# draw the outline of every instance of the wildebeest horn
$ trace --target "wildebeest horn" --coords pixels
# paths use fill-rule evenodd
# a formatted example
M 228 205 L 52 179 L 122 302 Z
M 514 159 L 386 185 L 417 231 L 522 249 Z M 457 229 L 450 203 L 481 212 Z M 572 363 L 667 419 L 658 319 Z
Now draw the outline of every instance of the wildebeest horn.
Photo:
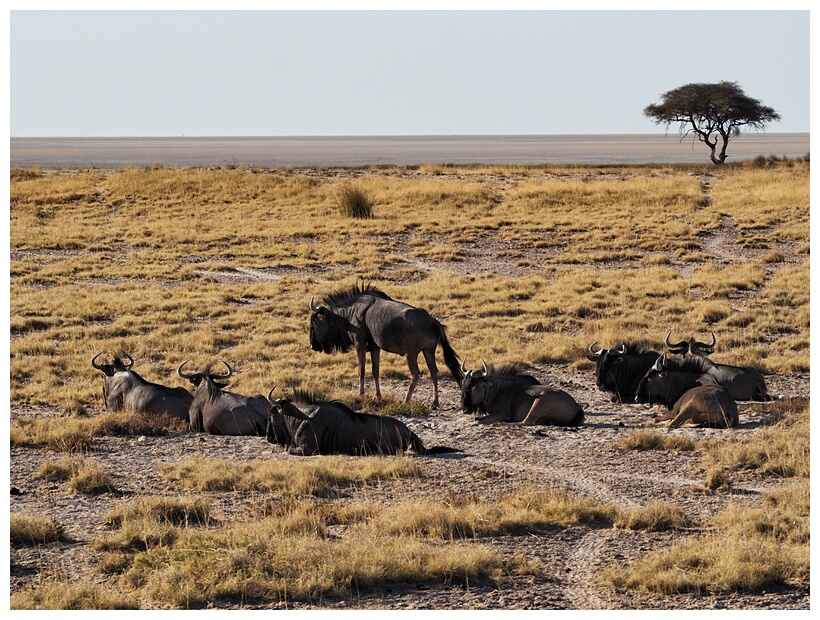
M 101 352 L 97 354 L 91 359 L 91 364 L 94 368 L 99 370 L 103 370 L 103 367 L 97 363 L 96 364 L 96 359 L 100 356 L 105 352 Z
M 315 312 L 317 311 L 317 307 L 314 304 L 314 297 L 311 297 L 311 299 L 309 305 L 311 312 Z
M 597 344 L 597 340 L 588 346 L 588 351 L 590 359 L 597 358 L 601 356 L 603 352 L 604 348 L 601 348 L 596 351 L 593 347 Z
M 624 342 L 619 349 L 615 350 L 615 353 L 619 355 L 624 355 L 626 352 L 627 348 L 625 343 Z
M 219 374 L 211 373 L 210 376 L 211 378 L 222 379 L 227 379 L 231 377 L 232 375 L 232 370 L 228 363 L 223 360 L 222 362 L 226 367 L 228 371 L 227 374 L 217 375 Z
M 466 360 L 467 359 L 463 360 L 462 359 L 461 368 L 462 373 L 466 375 L 468 372 L 468 370 L 466 366 Z
M 483 376 L 487 376 L 489 374 L 489 370 L 487 365 L 486 362 L 485 362 L 482 357 L 481 361 L 483 369 Z
M 703 349 L 708 349 L 713 350 L 716 344 L 716 339 L 713 332 L 711 332 L 711 339 L 712 339 L 711 343 L 707 343 L 696 341 L 695 340 L 695 344 L 699 347 Z
M 182 372 L 182 369 L 185 364 L 187 364 L 187 360 L 180 365 L 177 370 L 178 376 L 185 379 L 191 380 L 201 375 L 201 373 L 197 373 L 187 374 Z
M 678 352 L 682 350 L 686 347 L 687 343 L 686 341 L 682 341 L 675 343 L 670 342 L 670 337 L 673 330 L 670 329 L 665 339 L 665 344 L 668 349 L 674 352 Z
M 272 388 L 270 390 L 267 395 L 267 399 L 270 404 L 274 404 L 275 401 L 271 398 L 271 396 L 276 387 L 275 383 Z
M 133 358 L 127 353 L 123 352 L 123 355 L 128 358 L 129 362 L 126 366 L 124 363 L 124 368 L 129 369 L 133 366 L 134 362 Z
M 664 364 L 665 366 L 665 356 L 659 356 L 654 365 L 653 368 L 656 372 L 661 372 L 663 369 Z

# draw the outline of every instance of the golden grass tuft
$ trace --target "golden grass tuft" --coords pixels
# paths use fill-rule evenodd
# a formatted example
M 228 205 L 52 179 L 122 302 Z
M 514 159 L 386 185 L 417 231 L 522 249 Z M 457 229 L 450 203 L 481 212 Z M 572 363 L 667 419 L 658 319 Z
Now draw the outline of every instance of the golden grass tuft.
M 110 492 L 116 490 L 110 474 L 99 462 L 92 458 L 67 456 L 56 462 L 44 462 L 35 474 L 37 478 L 68 482 L 69 486 L 76 492 L 92 494 Z
M 691 451 L 695 449 L 696 443 L 691 437 L 683 435 L 665 433 L 655 430 L 639 429 L 620 436 L 618 440 L 615 444 L 615 447 L 621 450 L 636 450 L 640 451 L 651 450 Z
M 339 187 L 337 197 L 337 205 L 341 214 L 358 219 L 369 219 L 373 217 L 373 206 L 372 202 L 366 193 L 362 188 L 348 184 L 344 184 Z
M 12 512 L 10 516 L 11 545 L 20 544 L 31 545 L 52 543 L 64 539 L 64 529 L 54 518 L 41 515 Z
M 683 529 L 689 527 L 692 523 L 679 506 L 663 501 L 654 501 L 646 506 L 623 511 L 614 522 L 615 527 L 633 530 L 662 531 Z

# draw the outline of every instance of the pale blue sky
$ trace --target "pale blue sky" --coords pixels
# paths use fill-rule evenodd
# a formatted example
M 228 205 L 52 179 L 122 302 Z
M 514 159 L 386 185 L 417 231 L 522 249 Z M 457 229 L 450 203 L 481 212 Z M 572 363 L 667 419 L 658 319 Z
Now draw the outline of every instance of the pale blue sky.
M 208 136 L 661 133 L 665 130 L 643 115 L 644 106 L 658 102 L 662 93 L 689 82 L 737 81 L 747 94 L 780 112 L 782 121 L 769 125 L 770 132 L 806 132 L 810 130 L 810 11 L 694 11 L 236 11 L 74 11 L 11 11 L 10 16 L 10 136 Z

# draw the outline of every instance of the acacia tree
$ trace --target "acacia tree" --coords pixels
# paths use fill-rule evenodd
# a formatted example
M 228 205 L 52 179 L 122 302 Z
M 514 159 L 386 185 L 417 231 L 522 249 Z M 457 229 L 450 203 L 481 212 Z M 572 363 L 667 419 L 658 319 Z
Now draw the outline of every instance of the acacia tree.
M 666 123 L 667 131 L 673 123 L 678 123 L 681 134 L 685 137 L 691 134 L 711 149 L 711 161 L 716 165 L 723 165 L 727 157 L 726 152 L 730 139 L 741 134 L 741 129 L 745 127 L 756 130 L 763 130 L 768 122 L 780 120 L 781 116 L 772 108 L 761 104 L 759 100 L 748 97 L 736 82 L 722 81 L 716 84 L 704 83 L 692 83 L 676 88 L 661 95 L 662 103 L 649 105 L 644 110 L 645 115 L 655 120 L 656 124 Z M 718 153 L 718 143 L 722 145 Z

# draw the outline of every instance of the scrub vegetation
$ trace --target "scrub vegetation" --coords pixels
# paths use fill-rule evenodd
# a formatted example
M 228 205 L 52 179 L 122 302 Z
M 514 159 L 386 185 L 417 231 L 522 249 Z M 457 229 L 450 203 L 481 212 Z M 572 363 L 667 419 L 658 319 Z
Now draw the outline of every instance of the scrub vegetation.
M 576 578 L 561 562 L 582 561 L 584 536 L 655 537 L 638 551 L 587 568 L 578 578 L 608 592 L 697 597 L 809 589 L 809 393 L 743 408 L 744 432 L 710 434 L 628 427 L 602 449 L 609 461 L 659 462 L 670 458 L 690 469 L 679 475 L 703 481 L 676 495 L 623 503 L 614 490 L 604 500 L 568 490 L 550 479 L 546 457 L 544 480 L 509 475 L 482 461 L 465 473 L 456 459 L 314 457 L 301 460 L 279 452 L 217 456 L 191 441 L 185 454 L 165 452 L 138 489 L 129 486 L 126 454 L 190 435 L 178 421 L 103 411 L 100 374 L 89 363 L 96 352 L 129 353 L 140 376 L 165 385 L 191 387 L 175 374 L 181 362 L 197 368 L 223 360 L 233 368 L 229 389 L 240 394 L 284 396 L 294 387 L 320 391 L 360 409 L 398 416 L 433 433 L 443 413 L 431 411 L 423 396 L 406 405 L 388 389 L 382 402 L 360 395 L 354 353 L 314 354 L 308 344 L 309 299 L 361 282 L 371 282 L 396 299 L 426 309 L 446 326 L 448 339 L 469 368 L 515 362 L 568 373 L 567 389 L 577 396 L 571 377 L 594 372 L 585 354 L 589 345 L 618 346 L 625 338 L 659 351 L 669 328 L 682 338 L 716 336 L 719 362 L 755 366 L 768 375 L 807 374 L 810 367 L 809 160 L 720 166 L 536 167 L 434 165 L 345 169 L 163 168 L 10 171 L 10 380 L 12 469 L 28 467 L 24 483 L 49 494 L 68 495 L 93 515 L 93 533 L 81 541 L 66 540 L 66 522 L 43 504 L 18 511 L 12 498 L 12 569 L 34 548 L 38 549 L 11 589 L 11 609 L 150 609 L 335 606 L 377 592 L 489 584 L 500 592 Z M 482 436 L 501 444 L 547 437 L 549 454 L 574 434 L 515 435 L 520 429 L 485 427 Z M 580 549 L 553 564 L 526 545 L 562 536 Z M 402 395 L 410 378 L 402 356 L 381 356 L 383 383 L 399 382 Z M 60 550 L 80 547 L 91 558 L 75 571 Z M 556 607 L 582 604 L 568 595 L 541 604 Z M 743 485 L 759 485 L 760 493 L 732 494 Z M 721 510 L 692 509 L 701 500 Z M 441 385 L 453 382 L 441 363 Z

